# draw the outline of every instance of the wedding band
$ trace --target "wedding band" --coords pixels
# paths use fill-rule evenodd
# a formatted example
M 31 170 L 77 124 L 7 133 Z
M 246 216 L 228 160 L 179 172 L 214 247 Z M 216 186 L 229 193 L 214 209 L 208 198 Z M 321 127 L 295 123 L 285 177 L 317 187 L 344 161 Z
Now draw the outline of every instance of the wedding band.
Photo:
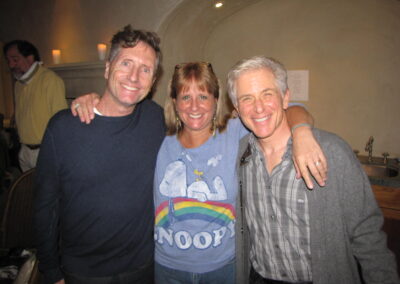
M 75 110 L 79 108 L 80 106 L 79 102 L 78 104 L 77 102 L 74 106 L 74 108 Z
M 319 166 L 321 164 L 320 161 L 318 161 L 314 163 L 316 164 L 314 165 Z

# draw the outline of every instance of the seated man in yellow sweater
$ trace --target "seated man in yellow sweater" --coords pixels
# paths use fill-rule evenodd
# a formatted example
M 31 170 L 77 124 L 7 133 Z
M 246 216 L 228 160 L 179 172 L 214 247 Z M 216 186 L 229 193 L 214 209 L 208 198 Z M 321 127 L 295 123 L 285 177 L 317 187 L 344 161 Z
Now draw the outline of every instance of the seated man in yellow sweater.
M 15 40 L 5 44 L 3 50 L 11 71 L 16 81 L 14 89 L 15 95 L 15 116 L 16 124 L 21 144 L 21 149 L 19 153 L 19 161 L 21 169 L 23 172 L 35 167 L 43 135 L 49 120 L 56 112 L 67 107 L 67 103 L 65 97 L 65 87 L 61 78 L 52 71 L 42 66 L 37 48 L 29 42 L 21 40 Z

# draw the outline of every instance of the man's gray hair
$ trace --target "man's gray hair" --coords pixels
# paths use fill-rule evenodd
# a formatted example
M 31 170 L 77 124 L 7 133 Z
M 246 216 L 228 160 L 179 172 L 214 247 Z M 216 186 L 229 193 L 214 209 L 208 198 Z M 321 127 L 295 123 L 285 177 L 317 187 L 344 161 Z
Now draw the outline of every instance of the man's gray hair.
M 236 82 L 239 77 L 245 72 L 260 69 L 267 69 L 272 72 L 276 80 L 276 84 L 280 91 L 282 96 L 285 94 L 288 88 L 287 81 L 287 72 L 283 64 L 278 61 L 274 59 L 263 56 L 255 56 L 250 58 L 241 60 L 236 65 L 232 67 L 227 76 L 227 89 L 231 100 L 234 105 L 237 105 L 237 97 Z

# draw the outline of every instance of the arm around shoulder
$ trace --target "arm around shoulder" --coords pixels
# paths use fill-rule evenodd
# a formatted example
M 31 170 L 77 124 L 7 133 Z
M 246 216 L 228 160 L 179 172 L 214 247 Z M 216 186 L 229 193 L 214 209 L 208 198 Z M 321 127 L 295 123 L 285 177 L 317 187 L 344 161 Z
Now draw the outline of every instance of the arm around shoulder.
M 308 188 L 313 189 L 313 182 L 311 178 L 311 174 L 313 176 L 320 186 L 324 186 L 327 178 L 327 163 L 326 158 L 321 148 L 312 133 L 313 119 L 306 109 L 298 105 L 289 107 L 286 111 L 286 115 L 293 139 L 293 160 L 295 165 L 297 178 L 303 178 Z

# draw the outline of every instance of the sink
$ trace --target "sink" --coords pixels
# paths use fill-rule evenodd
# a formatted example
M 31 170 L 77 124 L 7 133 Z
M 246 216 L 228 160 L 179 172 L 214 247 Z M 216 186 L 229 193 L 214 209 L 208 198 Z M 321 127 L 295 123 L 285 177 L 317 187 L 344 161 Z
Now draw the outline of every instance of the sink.
M 362 166 L 368 176 L 375 177 L 396 177 L 398 174 L 398 169 L 396 169 L 382 165 L 370 164 L 366 164 L 362 163 Z

